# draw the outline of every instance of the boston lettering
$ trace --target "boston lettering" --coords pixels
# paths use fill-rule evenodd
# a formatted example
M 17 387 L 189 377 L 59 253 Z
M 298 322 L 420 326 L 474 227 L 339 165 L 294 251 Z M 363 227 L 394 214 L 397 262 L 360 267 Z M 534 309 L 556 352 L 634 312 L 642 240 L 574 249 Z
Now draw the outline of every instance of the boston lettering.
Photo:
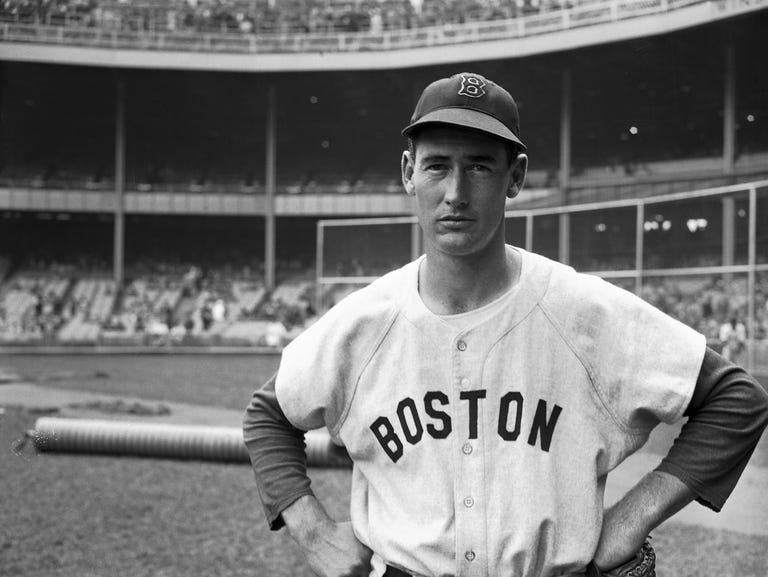
M 392 419 L 386 416 L 379 416 L 369 427 L 385 452 L 393 462 L 397 462 L 404 454 L 404 442 L 414 446 L 427 435 L 434 439 L 446 439 L 453 431 L 452 419 L 446 410 L 449 404 L 449 397 L 441 391 L 428 391 L 420 403 L 410 397 L 403 398 L 397 405 L 396 414 Z M 532 422 L 524 423 L 523 410 L 525 399 L 519 391 L 509 391 L 498 400 L 498 420 L 497 433 L 504 441 L 517 441 L 524 427 L 527 433 L 527 443 L 532 446 L 538 445 L 543 452 L 549 452 L 555 428 L 562 408 L 555 403 L 549 411 L 546 400 L 538 399 Z M 467 412 L 469 423 L 467 438 L 478 439 L 478 416 L 481 403 L 486 403 L 486 389 L 460 391 L 460 401 Z

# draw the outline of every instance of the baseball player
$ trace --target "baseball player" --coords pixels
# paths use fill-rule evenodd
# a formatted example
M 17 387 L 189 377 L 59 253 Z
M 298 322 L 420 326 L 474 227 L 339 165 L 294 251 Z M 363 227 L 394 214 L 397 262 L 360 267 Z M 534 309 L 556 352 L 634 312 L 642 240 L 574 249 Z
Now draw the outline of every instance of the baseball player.
M 719 511 L 738 480 L 768 420 L 768 395 L 754 379 L 706 347 L 704 337 L 620 288 L 504 242 L 504 203 L 523 188 L 528 160 L 520 137 L 518 108 L 507 90 L 478 74 L 464 73 L 433 82 L 425 89 L 404 134 L 410 142 L 401 160 L 404 190 L 412 196 L 426 243 L 425 255 L 346 298 L 285 348 L 277 375 L 255 393 L 244 419 L 244 434 L 267 519 L 274 530 L 286 525 L 319 576 L 486 576 L 545 577 L 585 575 L 653 575 L 653 551 L 646 542 L 649 532 L 692 500 Z M 335 442 L 345 447 L 353 463 L 349 524 L 330 519 L 313 494 L 304 468 L 303 433 L 326 426 Z M 657 423 L 677 421 L 689 417 L 672 449 L 656 469 L 644 476 L 616 505 L 604 510 L 603 495 L 608 473 L 644 443 Z

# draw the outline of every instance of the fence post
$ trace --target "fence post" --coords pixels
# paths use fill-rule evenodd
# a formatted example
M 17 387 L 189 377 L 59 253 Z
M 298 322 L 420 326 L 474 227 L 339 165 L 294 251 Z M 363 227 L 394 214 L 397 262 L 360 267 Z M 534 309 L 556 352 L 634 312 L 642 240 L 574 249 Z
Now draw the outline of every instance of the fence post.
M 558 259 L 562 264 L 569 265 L 570 263 L 570 213 L 564 212 L 559 215 L 558 257 Z
M 748 234 L 748 255 L 747 302 L 748 309 L 747 338 L 748 347 L 747 350 L 747 371 L 752 372 L 755 370 L 756 355 L 756 329 L 755 331 L 756 317 L 755 299 L 756 269 L 757 207 L 757 197 L 755 184 L 749 187 L 749 211 Z
M 525 246 L 525 250 L 529 252 L 533 252 L 533 229 L 534 219 L 533 214 L 529 212 L 526 216 L 526 229 Z
M 644 233 L 645 211 L 645 203 L 639 202 L 636 208 L 636 224 L 635 247 L 635 294 L 640 298 L 643 286 L 643 271 L 644 249 Z
M 320 284 L 320 279 L 323 274 L 324 235 L 323 230 L 324 225 L 319 221 L 316 230 L 316 278 L 315 311 L 319 314 L 322 309 L 323 303 L 323 293 L 324 285 Z

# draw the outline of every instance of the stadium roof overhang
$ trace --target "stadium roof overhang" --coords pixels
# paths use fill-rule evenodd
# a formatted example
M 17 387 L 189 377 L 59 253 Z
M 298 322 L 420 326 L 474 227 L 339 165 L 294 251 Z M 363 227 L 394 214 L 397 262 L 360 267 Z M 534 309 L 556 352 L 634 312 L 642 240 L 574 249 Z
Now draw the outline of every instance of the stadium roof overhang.
M 669 33 L 727 19 L 762 10 L 768 6 L 768 0 L 723 0 L 714 2 L 701 2 L 674 9 L 648 15 L 521 37 L 403 49 L 290 53 L 226 53 L 108 48 L 10 41 L 6 39 L 0 43 L 0 60 L 123 68 L 245 72 L 280 72 L 401 69 L 473 61 L 518 58 Z

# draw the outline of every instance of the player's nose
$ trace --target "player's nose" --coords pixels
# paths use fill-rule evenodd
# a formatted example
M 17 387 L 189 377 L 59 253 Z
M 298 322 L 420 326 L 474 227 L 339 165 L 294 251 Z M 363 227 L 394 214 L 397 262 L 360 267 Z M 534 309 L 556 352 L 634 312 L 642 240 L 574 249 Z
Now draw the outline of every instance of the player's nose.
M 455 170 L 451 172 L 451 176 L 445 180 L 445 187 L 444 199 L 446 203 L 454 207 L 459 207 L 466 206 L 469 201 L 469 188 L 470 184 L 463 171 Z

